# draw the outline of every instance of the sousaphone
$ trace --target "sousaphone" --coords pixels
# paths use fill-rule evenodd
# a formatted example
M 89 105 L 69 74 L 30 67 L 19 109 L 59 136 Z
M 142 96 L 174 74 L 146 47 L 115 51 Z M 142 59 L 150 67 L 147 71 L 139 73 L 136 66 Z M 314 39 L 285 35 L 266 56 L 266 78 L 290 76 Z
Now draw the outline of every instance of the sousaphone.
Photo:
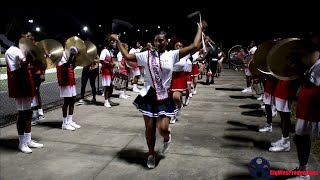
M 45 69 L 48 69 L 55 68 L 58 63 L 61 59 L 63 55 L 63 51 L 64 51 L 62 44 L 58 41 L 53 39 L 45 39 L 41 41 L 36 45 L 40 48 L 39 49 L 44 53 L 45 60 L 46 58 L 47 68 Z
M 47 66 L 46 59 L 45 59 L 43 51 L 40 50 L 32 40 L 28 38 L 22 37 L 19 41 L 19 49 L 21 49 L 22 53 L 27 57 L 28 57 L 32 56 L 33 58 L 34 63 L 38 64 L 43 67 L 42 68 L 42 69 L 46 69 Z
M 267 66 L 272 75 L 281 80 L 293 80 L 304 74 L 303 73 L 308 69 L 305 69 L 306 66 L 314 64 L 319 57 L 319 51 L 315 47 L 314 43 L 309 40 L 305 40 L 297 38 L 288 38 L 280 41 L 271 49 L 267 56 Z
M 90 59 L 87 54 L 87 49 L 84 41 L 80 38 L 76 36 L 73 36 L 68 39 L 65 44 L 65 50 L 67 58 L 69 58 L 70 54 L 70 49 L 72 46 L 77 48 L 78 52 L 78 53 L 75 57 L 75 64 L 76 66 L 80 66 L 84 67 L 90 65 L 93 61 L 93 59 Z

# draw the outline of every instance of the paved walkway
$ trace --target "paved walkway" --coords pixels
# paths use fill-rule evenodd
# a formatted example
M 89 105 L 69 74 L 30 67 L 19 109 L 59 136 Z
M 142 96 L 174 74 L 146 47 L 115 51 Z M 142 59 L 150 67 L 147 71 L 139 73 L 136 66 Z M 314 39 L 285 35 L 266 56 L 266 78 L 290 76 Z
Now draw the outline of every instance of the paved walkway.
M 46 119 L 40 124 L 32 129 L 33 138 L 46 146 L 42 149 L 34 149 L 32 154 L 23 154 L 16 150 L 18 141 L 14 124 L 0 129 L 0 180 L 92 180 L 110 180 L 179 179 L 229 180 L 234 179 L 255 179 L 250 176 L 248 169 L 248 164 L 254 157 L 263 157 L 270 162 L 271 169 L 294 169 L 297 165 L 296 149 L 293 142 L 290 152 L 272 153 L 268 151 L 269 143 L 281 137 L 278 116 L 274 120 L 274 132 L 269 134 L 263 134 L 256 132 L 257 126 L 266 123 L 264 112 L 259 108 L 262 101 L 257 101 L 255 95 L 244 94 L 240 92 L 245 85 L 244 75 L 240 72 L 224 69 L 222 76 L 216 79 L 216 84 L 208 86 L 199 84 L 196 95 L 191 99 L 191 104 L 183 108 L 178 123 L 171 125 L 173 141 L 172 146 L 165 156 L 159 156 L 156 168 L 152 170 L 146 169 L 147 147 L 144 132 L 144 124 L 141 115 L 132 104 L 136 94 L 130 91 L 131 97 L 125 100 L 115 98 L 114 101 L 121 102 L 120 106 L 109 109 L 102 106 L 103 97 L 98 96 L 99 105 L 86 105 L 76 106 L 74 118 L 83 127 L 73 132 L 61 130 L 61 107 L 45 113 Z M 315 170 L 318 166 L 313 156 L 310 156 L 310 169 Z M 156 150 L 160 150 L 162 146 L 162 138 L 157 134 Z M 312 179 L 320 179 L 318 176 Z

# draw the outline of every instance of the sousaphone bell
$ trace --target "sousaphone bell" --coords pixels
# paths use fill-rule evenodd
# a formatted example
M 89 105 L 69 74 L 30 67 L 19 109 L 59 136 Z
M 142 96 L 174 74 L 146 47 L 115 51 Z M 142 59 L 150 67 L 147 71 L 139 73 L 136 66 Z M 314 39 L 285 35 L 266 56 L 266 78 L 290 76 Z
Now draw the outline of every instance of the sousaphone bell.
M 319 57 L 319 51 L 317 51 L 313 42 L 309 40 L 304 40 L 297 38 L 288 38 L 280 41 L 271 49 L 267 56 L 267 66 L 272 75 L 281 80 L 293 80 L 297 78 L 302 75 L 307 69 L 304 67 L 314 64 Z
M 47 69 L 55 68 L 61 59 L 62 58 L 64 49 L 62 45 L 59 41 L 52 39 L 45 39 L 41 41 L 36 45 L 40 48 L 39 49 L 44 53 L 44 56 L 46 60 L 47 65 Z
M 21 49 L 22 53 L 27 57 L 31 55 L 34 59 L 33 59 L 35 64 L 39 64 L 42 68 L 42 69 L 46 69 L 47 67 L 46 58 L 45 60 L 44 54 L 35 44 L 32 40 L 28 38 L 22 37 L 19 41 L 19 49 Z
M 69 58 L 70 54 L 70 49 L 72 46 L 77 48 L 78 52 L 78 53 L 75 57 L 75 64 L 76 66 L 80 66 L 84 67 L 90 65 L 93 61 L 93 59 L 90 59 L 87 54 L 87 49 L 84 41 L 80 38 L 76 36 L 73 36 L 68 39 L 65 44 L 65 50 L 67 58 Z

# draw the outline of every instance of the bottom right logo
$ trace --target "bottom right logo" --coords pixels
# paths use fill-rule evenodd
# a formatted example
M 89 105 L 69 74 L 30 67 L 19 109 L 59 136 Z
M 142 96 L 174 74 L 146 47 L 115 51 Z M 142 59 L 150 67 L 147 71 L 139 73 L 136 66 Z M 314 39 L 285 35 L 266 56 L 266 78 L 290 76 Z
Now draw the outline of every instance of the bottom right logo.
M 251 176 L 257 179 L 265 179 L 269 177 L 270 177 L 271 180 L 270 173 L 270 164 L 265 158 L 261 157 L 257 157 L 253 159 L 249 162 L 248 169 L 249 171 Z

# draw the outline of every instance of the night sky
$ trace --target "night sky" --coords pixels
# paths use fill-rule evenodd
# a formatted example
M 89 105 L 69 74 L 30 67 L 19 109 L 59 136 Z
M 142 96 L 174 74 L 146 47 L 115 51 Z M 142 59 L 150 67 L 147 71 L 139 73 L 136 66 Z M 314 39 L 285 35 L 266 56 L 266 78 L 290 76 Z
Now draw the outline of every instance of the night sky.
M 126 35 L 122 36 L 123 40 L 128 41 L 144 38 L 142 41 L 148 41 L 152 39 L 154 35 L 162 30 L 166 31 L 169 35 L 169 37 L 178 36 L 182 37 L 189 41 L 193 39 L 196 28 L 196 18 L 186 18 L 190 13 L 201 10 L 203 19 L 207 21 L 209 26 L 206 32 L 209 35 L 215 40 L 222 43 L 225 49 L 237 44 L 241 44 L 245 45 L 251 40 L 255 40 L 259 43 L 265 40 L 272 39 L 278 37 L 296 37 L 303 36 L 309 32 L 319 30 L 320 16 L 317 16 L 316 6 L 312 4 L 280 4 L 280 2 L 264 1 L 254 2 L 248 3 L 236 1 L 233 2 L 229 1 L 211 1 L 211 6 L 201 1 L 196 1 L 198 4 L 177 1 L 178 5 L 171 5 L 165 1 L 136 1 L 131 3 L 127 3 L 120 1 L 104 1 L 91 0 L 86 3 L 61 1 L 23 1 L 24 6 L 20 5 L 16 7 L 5 8 L 1 15 L 1 34 L 6 31 L 5 25 L 13 18 L 17 19 L 25 26 L 33 31 L 37 25 L 42 29 L 39 38 L 55 38 L 62 34 L 73 35 L 78 35 L 84 39 L 89 39 L 96 44 L 101 44 L 106 33 L 111 31 L 112 19 L 120 19 L 129 22 L 133 25 L 132 29 L 128 30 Z M 85 25 L 89 29 L 86 33 L 82 30 Z M 28 23 L 28 19 L 34 19 L 34 24 Z M 136 31 L 140 28 L 140 32 Z M 148 32 L 144 32 L 147 28 Z

